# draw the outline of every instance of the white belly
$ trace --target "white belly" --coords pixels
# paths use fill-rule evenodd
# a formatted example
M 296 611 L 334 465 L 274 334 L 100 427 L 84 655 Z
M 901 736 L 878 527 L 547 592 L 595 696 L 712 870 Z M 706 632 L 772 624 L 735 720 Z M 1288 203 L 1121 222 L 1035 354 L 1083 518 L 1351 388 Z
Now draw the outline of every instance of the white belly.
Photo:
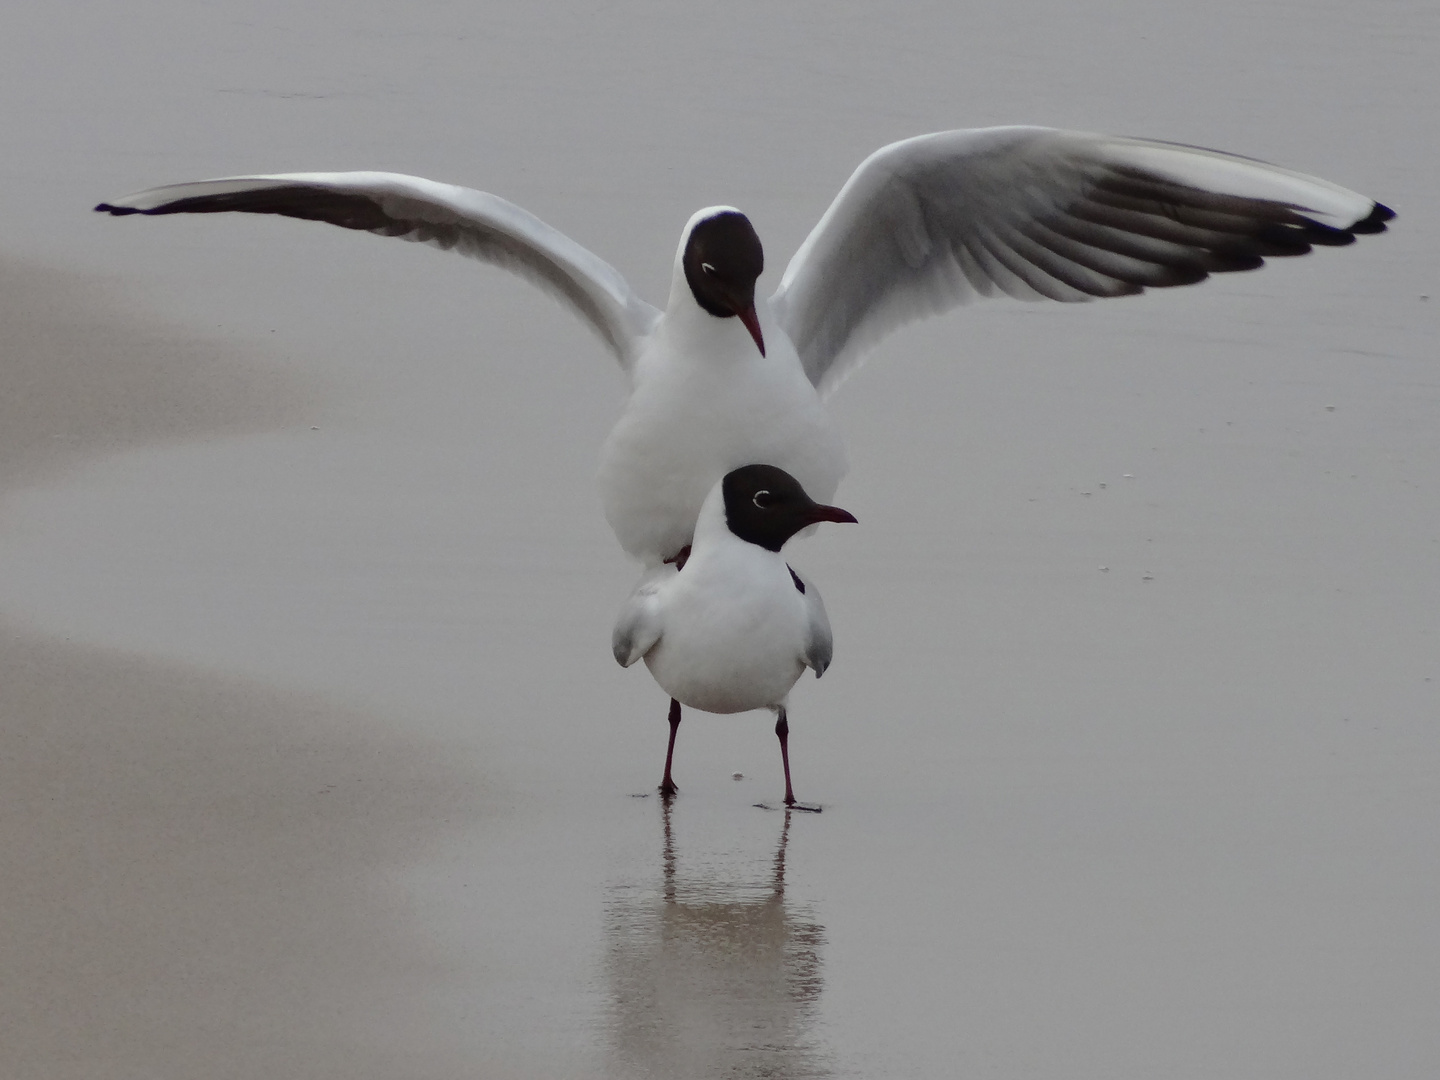
M 769 556 L 770 573 L 743 592 L 717 590 L 707 579 L 706 568 L 689 565 L 677 578 L 666 604 L 663 635 L 645 657 L 645 663 L 661 688 L 684 705 L 715 713 L 732 713 L 780 705 L 803 672 L 808 619 L 804 603 L 781 559 Z
M 605 515 L 625 551 L 649 564 L 671 556 L 691 542 L 696 518 L 708 492 L 725 473 L 748 464 L 771 464 L 790 472 L 816 501 L 830 502 L 846 469 L 843 447 L 788 342 L 781 337 L 764 358 L 751 346 L 748 354 L 711 356 L 699 360 L 670 351 L 663 340 L 637 362 L 634 391 L 601 453 L 599 484 Z

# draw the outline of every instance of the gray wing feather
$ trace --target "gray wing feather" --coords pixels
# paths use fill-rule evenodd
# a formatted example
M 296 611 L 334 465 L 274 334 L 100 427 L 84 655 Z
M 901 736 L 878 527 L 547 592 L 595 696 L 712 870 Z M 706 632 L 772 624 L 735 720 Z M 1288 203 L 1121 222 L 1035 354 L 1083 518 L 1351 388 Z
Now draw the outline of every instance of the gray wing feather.
M 823 391 L 831 390 L 871 344 L 899 325 L 980 297 L 1001 296 L 1074 302 L 1198 282 L 1214 272 L 1254 269 L 1267 257 L 1304 254 L 1314 245 L 1348 245 L 1357 234 L 1383 231 L 1393 212 L 1372 200 L 1318 178 L 1227 154 L 1183 145 L 1032 127 L 1007 127 L 934 133 L 879 149 L 856 170 L 789 264 L 771 305 L 795 344 L 811 381 Z
M 676 574 L 672 564 L 647 571 L 622 607 L 612 633 L 612 652 L 618 663 L 627 668 L 647 654 L 659 642 L 663 628 L 660 601 L 658 595 L 661 585 Z
M 95 207 L 114 215 L 237 212 L 273 214 L 328 223 L 427 244 L 473 257 L 513 271 L 564 300 L 587 321 L 626 368 L 632 363 L 640 340 L 650 332 L 661 313 L 635 295 L 621 275 L 597 256 L 520 207 L 489 193 L 398 174 L 376 172 L 279 174 L 229 178 L 155 188 Z
M 807 635 L 803 662 L 815 672 L 817 678 L 821 677 L 830 664 L 833 656 L 833 636 L 823 600 L 818 589 L 809 578 L 799 574 L 791 567 L 791 573 L 800 579 L 806 586 L 802 594 L 808 618 Z

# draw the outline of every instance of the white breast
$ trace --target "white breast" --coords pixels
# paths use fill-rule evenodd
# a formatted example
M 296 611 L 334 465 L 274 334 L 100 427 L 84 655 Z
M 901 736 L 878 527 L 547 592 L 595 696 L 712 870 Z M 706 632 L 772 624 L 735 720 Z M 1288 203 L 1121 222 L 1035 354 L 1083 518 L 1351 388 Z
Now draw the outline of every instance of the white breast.
M 760 316 L 768 353 L 762 357 L 739 320 L 714 318 L 693 305 L 667 313 L 632 369 L 632 395 L 600 454 L 599 485 L 606 517 L 626 551 L 649 564 L 667 558 L 691 542 L 695 522 L 708 491 L 730 470 L 754 463 L 772 464 L 792 474 L 818 501 L 831 501 L 846 468 L 843 448 L 790 342 L 763 304 Z
M 706 545 L 668 585 L 663 594 L 663 632 L 657 644 L 644 658 L 659 686 L 683 704 L 715 713 L 732 713 L 781 704 L 802 673 L 809 626 L 807 608 L 781 556 L 735 539 L 733 543 Z

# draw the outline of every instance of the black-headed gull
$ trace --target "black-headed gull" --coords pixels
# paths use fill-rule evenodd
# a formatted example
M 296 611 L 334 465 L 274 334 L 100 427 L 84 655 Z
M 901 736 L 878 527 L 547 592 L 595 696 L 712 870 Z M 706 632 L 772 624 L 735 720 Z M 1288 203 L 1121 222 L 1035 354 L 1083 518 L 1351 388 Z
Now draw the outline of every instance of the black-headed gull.
M 647 571 L 622 608 L 611 639 L 615 659 L 626 668 L 643 658 L 655 680 L 671 696 L 670 731 L 661 794 L 673 796 L 672 762 L 682 705 L 722 715 L 767 707 L 775 711 L 785 779 L 785 804 L 795 806 L 788 759 L 787 696 L 807 666 L 820 678 L 832 660 L 833 637 L 819 590 L 789 567 L 779 551 L 795 533 L 821 522 L 856 522 L 849 512 L 813 501 L 792 475 L 772 465 L 754 464 L 731 471 L 708 492 L 695 525 L 692 551 L 680 569 L 665 565 Z
M 255 175 L 154 188 L 95 208 L 115 215 L 242 211 L 305 218 L 452 249 L 514 270 L 560 296 L 586 319 L 630 376 L 631 396 L 602 453 L 599 475 L 605 514 L 625 550 L 651 565 L 677 556 L 690 541 L 700 506 L 716 480 L 734 467 L 761 460 L 786 469 L 821 500 L 831 499 L 847 467 L 842 447 L 820 400 L 889 329 L 982 295 L 1077 301 L 1198 282 L 1213 272 L 1253 269 L 1267 257 L 1296 255 L 1384 230 L 1392 210 L 1327 181 L 1248 159 L 1184 145 L 1033 127 L 1003 127 L 936 133 L 886 145 L 861 164 L 791 260 L 774 295 L 757 305 L 753 289 L 763 264 L 760 242 L 745 215 L 728 206 L 703 209 L 686 224 L 675 260 L 669 301 L 663 313 L 639 298 L 611 266 L 526 211 L 494 195 L 408 176 L 376 172 Z

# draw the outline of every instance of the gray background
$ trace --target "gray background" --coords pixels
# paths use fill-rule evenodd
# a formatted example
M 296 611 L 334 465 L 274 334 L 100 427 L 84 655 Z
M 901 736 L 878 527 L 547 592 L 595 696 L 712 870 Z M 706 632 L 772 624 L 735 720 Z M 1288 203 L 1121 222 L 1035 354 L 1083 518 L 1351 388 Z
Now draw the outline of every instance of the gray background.
M 7 13 L 0 49 L 0 731 L 0 1053 L 8 1078 L 395 1077 L 1429 1077 L 1440 1055 L 1437 813 L 1440 809 L 1440 377 L 1435 370 L 1435 108 L 1440 79 L 1440 13 L 1405 3 L 556 4 L 156 2 L 38 4 Z M 789 821 L 751 806 L 781 791 L 768 716 L 692 717 L 682 730 L 670 819 L 650 797 L 663 759 L 665 698 L 641 670 L 620 671 L 608 654 L 609 621 L 635 576 L 605 527 L 591 483 L 596 451 L 624 395 L 615 365 L 574 319 L 520 281 L 432 250 L 295 222 L 221 218 L 108 220 L 89 206 L 148 185 L 252 171 L 388 169 L 479 187 L 515 200 L 611 261 L 653 302 L 663 302 L 679 227 L 699 205 L 742 207 L 766 240 L 769 285 L 854 166 L 878 145 L 926 131 L 1015 121 L 1214 145 L 1324 176 L 1395 206 L 1392 234 L 1173 293 L 1089 306 L 982 304 L 894 335 L 832 399 L 854 466 L 837 499 L 861 520 L 796 545 L 792 559 L 823 586 L 838 641 L 834 668 L 791 697 L 796 790 L 827 811 Z

